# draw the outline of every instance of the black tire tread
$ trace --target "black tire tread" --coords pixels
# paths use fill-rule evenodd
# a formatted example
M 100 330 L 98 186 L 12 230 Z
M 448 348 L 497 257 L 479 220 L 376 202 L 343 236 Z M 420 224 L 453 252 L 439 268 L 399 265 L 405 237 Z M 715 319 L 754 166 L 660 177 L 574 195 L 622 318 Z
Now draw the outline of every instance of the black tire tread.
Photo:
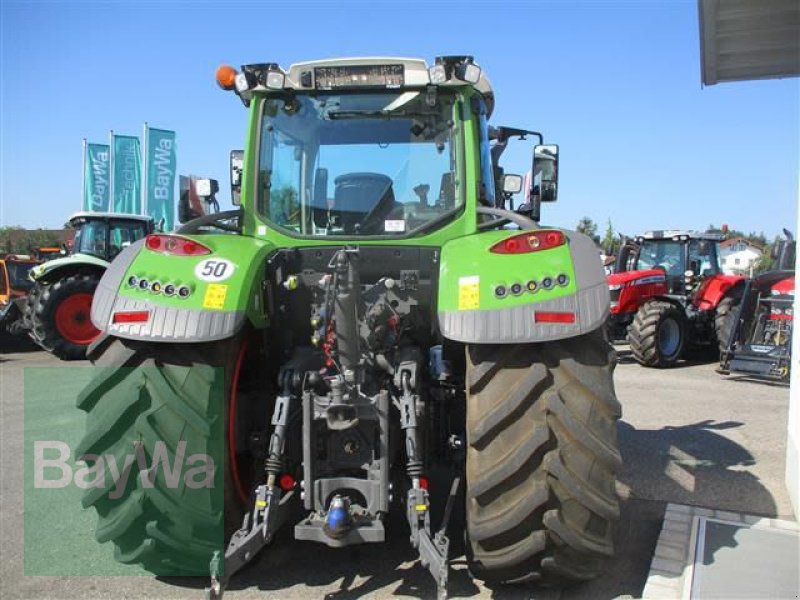
M 204 344 L 138 344 L 114 338 L 93 350 L 97 373 L 78 398 L 78 407 L 87 412 L 86 432 L 76 451 L 77 456 L 105 454 L 116 455 L 120 472 L 123 458 L 139 443 L 150 449 L 157 440 L 164 441 L 171 464 L 179 439 L 187 442 L 186 455 L 209 451 L 211 426 L 224 418 L 224 404 L 215 392 L 217 384 L 227 387 L 230 357 L 235 355 L 235 340 Z M 90 488 L 83 496 L 83 506 L 96 508 L 98 519 L 96 537 L 99 542 L 112 541 L 115 546 L 115 558 L 122 563 L 139 563 L 155 574 L 205 574 L 198 571 L 198 564 L 207 567 L 214 550 L 222 549 L 222 539 L 209 539 L 207 531 L 218 531 L 225 510 L 220 495 L 212 490 L 192 490 L 192 503 L 187 502 L 183 484 L 174 489 L 163 486 L 144 487 L 139 479 L 140 469 L 134 460 L 125 490 L 118 500 L 110 499 L 108 493 L 115 483 L 107 476 L 105 488 Z
M 632 354 L 636 361 L 646 367 L 666 368 L 674 366 L 682 354 L 685 343 L 684 315 L 675 305 L 669 302 L 660 300 L 653 300 L 645 303 L 640 306 L 628 331 L 628 340 Z M 658 333 L 659 325 L 666 316 L 676 319 L 681 328 L 681 341 L 675 355 L 668 357 L 661 354 L 658 343 Z
M 714 325 L 720 353 L 726 351 L 730 335 L 733 329 L 735 322 L 736 310 L 740 301 L 733 297 L 729 296 L 722 299 L 719 303 L 715 312 Z
M 31 295 L 28 304 L 30 308 L 30 336 L 40 347 L 64 360 L 81 360 L 86 358 L 87 346 L 70 342 L 62 337 L 55 325 L 55 313 L 59 302 L 74 289 L 94 292 L 100 279 L 96 273 L 78 273 L 48 284 L 37 282 Z
M 555 342 L 509 346 L 474 345 L 467 349 L 468 416 L 467 421 L 467 501 L 468 557 L 473 575 L 492 583 L 512 583 L 528 581 L 557 585 L 597 576 L 613 550 L 614 525 L 619 518 L 619 506 L 615 490 L 615 473 L 622 464 L 616 440 L 616 423 L 622 413 L 613 388 L 614 351 L 608 343 L 603 327 L 589 334 Z

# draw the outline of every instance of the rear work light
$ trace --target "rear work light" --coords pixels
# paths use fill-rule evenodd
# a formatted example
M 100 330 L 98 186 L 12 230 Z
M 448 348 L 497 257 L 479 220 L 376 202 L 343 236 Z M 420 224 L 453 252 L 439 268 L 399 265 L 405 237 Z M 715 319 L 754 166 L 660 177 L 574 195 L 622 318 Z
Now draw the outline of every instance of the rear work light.
M 534 318 L 535 323 L 553 323 L 570 324 L 575 322 L 577 316 L 572 312 L 553 312 L 535 311 Z
M 151 234 L 146 237 L 145 245 L 149 250 L 169 255 L 188 256 L 194 256 L 210 254 L 211 250 L 202 244 L 181 236 L 160 234 Z
M 495 244 L 490 248 L 490 252 L 502 254 L 520 254 L 549 249 L 566 244 L 566 238 L 562 232 L 557 230 L 538 230 L 536 231 L 528 231 L 503 240 Z
M 112 320 L 113 324 L 136 323 L 146 322 L 149 320 L 150 312 L 148 311 L 122 311 L 114 313 Z

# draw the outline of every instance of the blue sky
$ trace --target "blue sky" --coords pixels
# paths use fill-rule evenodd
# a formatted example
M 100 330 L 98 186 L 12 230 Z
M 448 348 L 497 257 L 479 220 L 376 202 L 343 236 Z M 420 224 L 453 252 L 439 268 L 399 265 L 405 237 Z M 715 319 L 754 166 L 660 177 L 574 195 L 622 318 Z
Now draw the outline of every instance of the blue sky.
M 247 3 L 219 2 L 4 2 L 0 3 L 2 35 L 0 225 L 59 227 L 80 206 L 81 140 L 106 141 L 109 131 L 140 135 L 143 123 L 178 131 L 178 171 L 219 178 L 223 208 L 229 207 L 227 166 L 229 150 L 243 146 L 246 112 L 236 98 L 216 87 L 213 73 L 220 63 L 277 62 L 286 67 L 295 62 L 326 57 L 380 55 L 432 58 L 441 54 L 473 54 L 492 82 L 498 100 L 492 123 L 536 129 L 561 147 L 559 203 L 544 207 L 543 221 L 572 228 L 583 215 L 631 234 L 651 228 L 704 228 L 711 222 L 771 236 L 796 223 L 800 134 L 800 79 L 719 84 L 701 89 L 697 5 L 694 0 L 659 2 L 339 2 Z M 531 148 L 520 141 L 503 156 L 507 172 L 524 172 L 529 166 Z

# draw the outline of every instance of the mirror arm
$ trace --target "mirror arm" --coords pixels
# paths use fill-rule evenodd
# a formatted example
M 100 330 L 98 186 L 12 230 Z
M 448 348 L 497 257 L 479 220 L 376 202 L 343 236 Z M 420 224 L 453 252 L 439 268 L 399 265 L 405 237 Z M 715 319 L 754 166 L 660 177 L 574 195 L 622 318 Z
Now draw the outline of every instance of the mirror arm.
M 199 217 L 187 222 L 178 229 L 175 233 L 197 233 L 202 226 L 211 225 L 223 230 L 233 232 L 239 232 L 241 229 L 241 222 L 243 214 L 243 209 L 241 209 L 219 212 L 206 215 Z M 225 224 L 222 222 L 233 219 L 237 219 L 239 225 L 238 227 Z
M 477 213 L 488 215 L 509 221 L 519 226 L 524 230 L 529 230 L 538 227 L 538 223 L 533 220 L 518 213 L 498 208 L 488 207 L 479 205 L 477 208 Z

